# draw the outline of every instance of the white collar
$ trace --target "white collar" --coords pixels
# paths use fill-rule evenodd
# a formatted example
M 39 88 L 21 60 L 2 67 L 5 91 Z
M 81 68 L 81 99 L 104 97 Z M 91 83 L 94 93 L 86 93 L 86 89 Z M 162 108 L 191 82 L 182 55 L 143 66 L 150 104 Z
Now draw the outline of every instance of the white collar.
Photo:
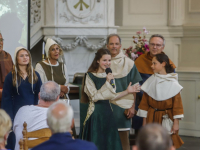
M 111 63 L 110 67 L 112 70 L 112 74 L 113 74 L 115 78 L 122 78 L 128 75 L 129 71 L 130 72 L 134 65 L 134 61 L 129 58 L 124 54 L 123 55 L 123 51 L 121 49 L 120 52 L 116 57 L 112 57 L 111 59 Z
M 58 60 L 57 63 L 55 65 L 51 64 L 51 66 L 59 66 Z M 45 64 L 50 66 L 50 64 L 45 61 L 42 62 L 45 63 Z
M 172 73 L 165 75 L 161 75 L 156 73 L 154 74 L 146 80 L 146 82 L 142 85 L 141 89 L 149 95 L 149 96 L 158 101 L 163 101 L 173 97 L 179 93 L 183 88 L 178 82 L 178 74 L 176 73 Z

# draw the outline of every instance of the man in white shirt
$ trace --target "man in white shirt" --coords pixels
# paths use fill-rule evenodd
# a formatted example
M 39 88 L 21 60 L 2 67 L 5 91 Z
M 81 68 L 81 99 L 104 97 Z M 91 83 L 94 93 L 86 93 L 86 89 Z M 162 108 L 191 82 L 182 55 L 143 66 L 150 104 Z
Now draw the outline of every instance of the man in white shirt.
M 16 138 L 15 150 L 19 150 L 19 140 L 23 138 L 22 132 L 23 128 L 23 123 L 26 122 L 27 124 L 27 131 L 29 132 L 37 130 L 44 128 L 48 128 L 47 121 L 46 122 L 47 117 L 47 113 L 48 107 L 59 99 L 60 89 L 59 85 L 53 81 L 49 81 L 47 82 L 46 82 L 41 86 L 39 96 L 39 100 L 38 105 L 29 105 L 21 107 L 18 111 L 15 117 L 13 126 L 13 130 L 15 134 Z

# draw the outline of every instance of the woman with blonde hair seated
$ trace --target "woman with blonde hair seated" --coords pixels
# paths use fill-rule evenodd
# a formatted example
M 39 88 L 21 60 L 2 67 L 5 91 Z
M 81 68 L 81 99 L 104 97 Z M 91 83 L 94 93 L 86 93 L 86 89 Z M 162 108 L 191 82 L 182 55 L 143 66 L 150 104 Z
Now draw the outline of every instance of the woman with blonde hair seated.
M 8 114 L 2 109 L 0 109 L 0 149 L 2 150 L 6 149 L 5 147 L 8 135 L 11 128 L 12 124 L 11 120 Z

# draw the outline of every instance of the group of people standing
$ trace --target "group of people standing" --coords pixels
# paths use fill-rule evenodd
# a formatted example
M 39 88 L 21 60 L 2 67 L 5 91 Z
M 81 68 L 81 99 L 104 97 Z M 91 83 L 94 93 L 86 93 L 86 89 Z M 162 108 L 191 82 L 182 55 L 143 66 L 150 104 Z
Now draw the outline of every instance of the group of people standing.
M 184 143 L 178 135 L 179 125 L 179 120 L 183 118 L 183 108 L 180 93 L 182 89 L 177 80 L 177 75 L 174 71 L 175 66 L 169 58 L 163 52 L 165 44 L 165 39 L 160 35 L 152 35 L 149 41 L 150 51 L 137 58 L 135 62 L 124 55 L 121 49 L 121 38 L 116 34 L 112 34 L 107 37 L 107 48 L 100 49 L 96 52 L 95 57 L 83 80 L 82 91 L 80 103 L 80 117 L 81 126 L 79 138 L 95 143 L 99 150 L 130 150 L 129 133 L 131 126 L 131 120 L 133 117 L 132 124 L 136 131 L 142 126 L 148 123 L 156 122 L 161 124 L 165 118 L 166 122 L 171 121 L 169 132 L 172 136 L 173 143 L 176 148 L 180 147 Z M 0 88 L 1 108 L 5 110 L 11 118 L 13 123 L 16 113 L 22 106 L 29 105 L 38 105 L 38 96 L 42 83 L 49 81 L 55 81 L 60 87 L 60 98 L 66 98 L 69 91 L 67 69 L 64 63 L 58 61 L 59 57 L 63 55 L 63 51 L 59 45 L 51 39 L 47 39 L 45 47 L 46 59 L 36 64 L 35 71 L 33 68 L 30 52 L 26 49 L 22 47 L 17 47 L 15 51 L 14 60 L 14 66 L 10 55 L 3 50 L 3 38 L 0 32 Z M 14 149 L 15 143 L 15 134 L 11 132 L 8 139 L 8 148 Z M 111 68 L 112 72 L 106 74 L 106 68 Z M 109 83 L 114 81 L 114 86 Z M 136 118 L 136 113 L 141 118 Z
M 126 150 L 130 150 L 129 133 L 131 126 L 131 117 L 132 119 L 132 125 L 136 132 L 143 126 L 144 126 L 148 123 L 153 123 L 153 122 L 161 124 L 167 129 L 173 141 L 173 145 L 178 148 L 184 143 L 178 135 L 179 127 L 179 120 L 183 118 L 183 107 L 180 92 L 183 87 L 178 82 L 178 77 L 175 71 L 175 66 L 173 63 L 163 51 L 165 46 L 165 40 L 163 36 L 156 34 L 151 36 L 149 42 L 149 52 L 146 53 L 138 57 L 135 62 L 124 55 L 121 49 L 121 38 L 116 34 L 112 34 L 107 37 L 107 49 L 102 49 L 98 50 L 92 63 L 88 70 L 83 83 L 82 96 L 80 105 L 81 123 L 80 138 L 94 142 L 100 150 L 109 149 Z M 106 68 L 112 68 L 112 73 L 106 74 Z M 111 87 L 110 80 L 114 80 L 116 87 Z M 141 92 L 140 89 L 139 83 L 141 86 Z
M 32 66 L 32 61 L 30 51 L 23 47 L 17 47 L 14 54 L 14 58 L 13 62 L 9 53 L 3 50 L 3 37 L 0 32 L 0 64 L 1 68 L 0 75 L 0 88 L 1 108 L 5 110 L 9 115 L 13 124 L 16 114 L 21 107 L 27 105 L 37 105 L 39 100 L 38 95 L 40 91 L 40 88 L 43 83 L 47 81 L 54 81 L 59 84 L 60 88 L 60 98 L 66 97 L 66 95 L 69 91 L 69 87 L 67 86 L 68 78 L 66 66 L 62 62 L 58 62 L 58 58 L 62 55 L 62 50 L 58 44 L 54 41 L 52 39 L 48 39 L 45 46 L 46 56 L 46 60 L 42 61 L 37 64 L 34 70 Z M 15 137 L 14 132 L 10 132 L 8 139 L 8 148 L 14 149 L 15 145 Z M 14 64 L 13 63 L 14 60 Z

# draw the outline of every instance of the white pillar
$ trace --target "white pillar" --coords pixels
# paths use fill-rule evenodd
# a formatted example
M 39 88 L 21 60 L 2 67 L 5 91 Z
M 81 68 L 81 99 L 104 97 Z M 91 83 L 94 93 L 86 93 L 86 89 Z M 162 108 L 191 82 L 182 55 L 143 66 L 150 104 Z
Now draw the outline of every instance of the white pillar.
M 184 24 L 184 20 L 185 6 L 185 0 L 169 0 L 169 21 L 168 19 L 169 26 L 182 26 Z

